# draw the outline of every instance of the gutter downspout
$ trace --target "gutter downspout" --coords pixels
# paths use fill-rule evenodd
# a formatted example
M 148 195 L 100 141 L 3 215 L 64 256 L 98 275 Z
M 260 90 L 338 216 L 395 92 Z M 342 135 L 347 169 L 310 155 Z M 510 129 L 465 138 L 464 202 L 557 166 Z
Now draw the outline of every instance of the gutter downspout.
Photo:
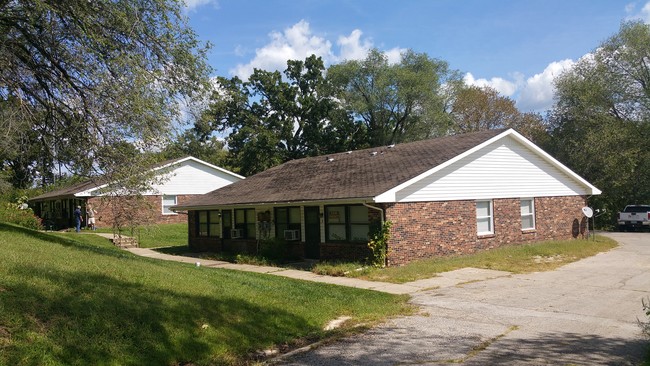
M 380 211 L 381 219 L 381 223 L 383 227 L 383 225 L 385 220 L 384 217 L 384 210 L 381 208 L 370 205 L 364 202 L 362 203 L 365 207 L 369 207 L 368 208 Z

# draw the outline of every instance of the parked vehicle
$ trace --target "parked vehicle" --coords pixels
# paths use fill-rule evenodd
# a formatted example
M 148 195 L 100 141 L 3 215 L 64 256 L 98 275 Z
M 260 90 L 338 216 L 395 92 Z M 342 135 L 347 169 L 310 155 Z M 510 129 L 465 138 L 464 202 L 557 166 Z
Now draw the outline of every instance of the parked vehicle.
M 620 231 L 624 231 L 633 230 L 639 228 L 650 228 L 650 205 L 627 205 L 623 211 L 618 213 L 618 225 Z

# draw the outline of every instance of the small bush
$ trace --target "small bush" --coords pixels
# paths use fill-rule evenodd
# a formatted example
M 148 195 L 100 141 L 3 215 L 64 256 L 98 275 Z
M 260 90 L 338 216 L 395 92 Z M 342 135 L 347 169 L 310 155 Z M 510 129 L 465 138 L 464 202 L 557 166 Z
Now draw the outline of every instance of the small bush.
M 275 262 L 271 261 L 266 258 L 258 256 L 254 256 L 242 254 L 237 254 L 234 258 L 233 262 L 239 264 L 245 264 L 261 266 L 275 266 L 276 264 Z
M 23 203 L 20 199 L 18 203 L 5 203 L 4 205 L 0 205 L 0 221 L 11 223 L 35 230 L 39 230 L 42 229 L 42 224 L 41 219 L 36 216 L 31 208 L 23 208 Z
M 288 243 L 284 239 L 278 238 L 272 238 L 261 241 L 259 251 L 259 255 L 270 260 L 275 261 L 285 261 L 291 259 L 293 259 L 291 253 L 290 247 Z
M 371 251 L 371 255 L 367 260 L 376 267 L 382 268 L 386 266 L 386 260 L 388 253 L 388 242 L 390 238 L 390 229 L 392 225 L 391 221 L 386 221 L 372 236 L 368 243 L 368 247 Z

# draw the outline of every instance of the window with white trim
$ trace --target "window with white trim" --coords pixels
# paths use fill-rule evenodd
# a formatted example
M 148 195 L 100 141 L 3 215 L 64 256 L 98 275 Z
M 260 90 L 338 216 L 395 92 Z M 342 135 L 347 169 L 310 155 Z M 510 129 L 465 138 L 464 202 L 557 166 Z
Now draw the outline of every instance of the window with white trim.
M 535 229 L 534 201 L 533 199 L 521 199 L 521 216 L 522 230 L 531 230 Z
M 476 201 L 477 235 L 488 235 L 494 233 L 493 222 L 493 204 L 491 200 L 486 201 Z
M 170 210 L 170 207 L 175 206 L 177 203 L 177 196 L 175 195 L 163 195 L 162 198 L 162 213 L 165 215 L 175 215 L 176 213 Z

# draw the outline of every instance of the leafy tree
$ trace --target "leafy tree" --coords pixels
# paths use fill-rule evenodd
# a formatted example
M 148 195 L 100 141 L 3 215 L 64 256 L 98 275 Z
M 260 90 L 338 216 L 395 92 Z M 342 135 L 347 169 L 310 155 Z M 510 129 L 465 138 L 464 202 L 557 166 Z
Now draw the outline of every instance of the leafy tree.
M 191 97 L 204 90 L 209 70 L 205 62 L 205 47 L 199 44 L 193 31 L 186 26 L 180 2 L 173 0 L 69 1 L 47 0 L 0 1 L 0 117 L 0 126 L 4 139 L 1 156 L 4 169 L 14 175 L 14 185 L 19 186 L 37 175 L 31 170 L 38 169 L 41 176 L 49 174 L 55 164 L 64 163 L 70 171 L 88 175 L 98 170 L 97 161 L 102 148 L 121 141 L 138 141 L 142 149 L 160 138 L 179 115 L 179 106 L 183 97 Z M 103 169 L 118 169 L 123 162 L 108 165 L 104 159 Z M 27 158 L 16 165 L 18 158 Z
M 323 76 L 324 67 L 322 59 L 312 55 L 304 61 L 289 60 L 283 76 L 279 71 L 272 72 L 256 69 L 246 83 L 235 77 L 231 79 L 218 77 L 218 90 L 213 94 L 209 107 L 198 124 L 208 124 L 211 130 L 229 134 L 227 140 L 229 151 L 229 165 L 239 167 L 242 175 L 251 175 L 292 159 L 322 154 L 352 148 L 356 142 L 355 131 L 345 111 L 340 109 L 337 102 L 331 96 L 330 86 Z
M 454 120 L 451 129 L 452 133 L 464 133 L 468 132 L 504 128 L 513 128 L 528 138 L 534 140 L 538 139 L 546 133 L 542 117 L 533 113 L 523 113 L 518 110 L 513 100 L 500 94 L 494 89 L 489 87 L 466 86 L 458 89 L 455 95 L 449 112 Z
M 180 158 L 188 156 L 192 156 L 217 166 L 224 167 L 230 170 L 234 168 L 226 166 L 227 151 L 225 148 L 225 143 L 211 134 L 202 133 L 198 128 L 199 124 L 196 124 L 194 128 L 189 129 L 173 139 L 162 151 L 162 155 L 164 159 L 171 159 Z
M 650 187 L 646 183 L 650 177 L 650 83 L 650 26 L 639 22 L 627 22 L 622 24 L 619 32 L 604 42 L 588 57 L 584 57 L 570 70 L 561 75 L 556 81 L 557 101 L 550 117 L 552 138 L 549 142 L 548 149 L 571 168 L 603 190 L 603 195 L 594 198 L 593 205 L 605 208 L 612 214 L 609 218 L 613 221 L 616 213 L 627 204 L 650 202 Z
M 446 90 L 441 86 L 445 83 L 452 84 L 460 79 L 458 73 L 450 70 L 446 62 L 430 58 L 425 54 L 408 51 L 403 54 L 399 63 L 391 65 L 383 53 L 374 48 L 363 61 L 353 60 L 330 66 L 328 70 L 328 77 L 340 91 L 337 96 L 344 106 L 353 116 L 357 124 L 367 131 L 366 145 L 377 146 L 422 139 L 446 133 L 450 122 L 449 117 L 445 110 L 447 100 Z

